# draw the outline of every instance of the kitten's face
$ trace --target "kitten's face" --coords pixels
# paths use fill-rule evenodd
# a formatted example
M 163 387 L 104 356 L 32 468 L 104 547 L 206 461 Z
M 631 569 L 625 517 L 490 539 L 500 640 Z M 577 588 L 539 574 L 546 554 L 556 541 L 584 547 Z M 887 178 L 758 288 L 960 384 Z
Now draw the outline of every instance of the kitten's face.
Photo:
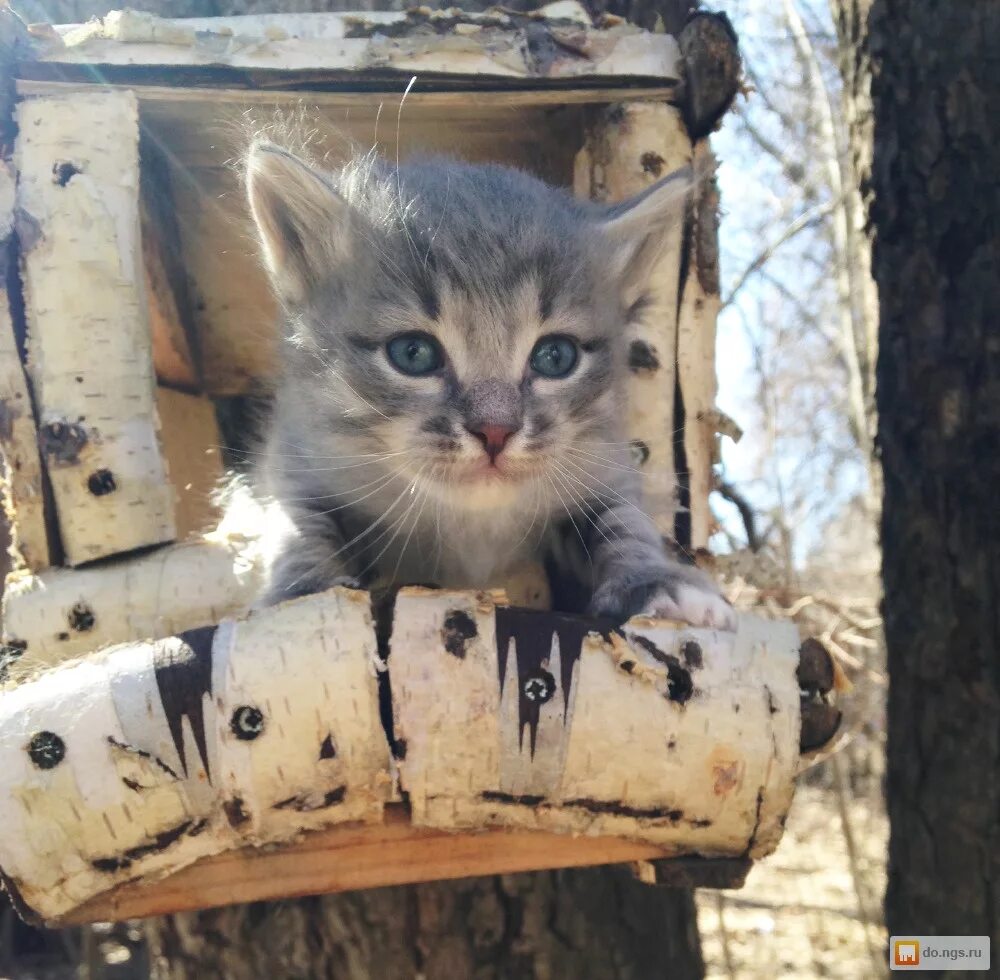
M 623 411 L 624 312 L 643 290 L 649 264 L 658 254 L 664 202 L 600 212 L 517 172 L 441 161 L 403 167 L 398 176 L 358 166 L 330 182 L 278 150 L 267 150 L 256 177 L 251 156 L 250 196 L 275 286 L 289 311 L 295 340 L 291 361 L 316 424 L 309 443 L 343 450 L 385 455 L 385 466 L 415 482 L 453 509 L 574 506 L 583 471 L 594 481 L 594 459 L 615 457 Z
M 434 275 L 417 290 L 409 277 L 396 278 L 389 290 L 383 252 L 375 290 L 357 283 L 356 319 L 344 345 L 338 344 L 338 370 L 362 398 L 352 398 L 347 410 L 368 429 L 370 451 L 387 451 L 451 507 L 476 509 L 511 505 L 526 494 L 548 498 L 567 486 L 578 450 L 609 442 L 615 429 L 620 347 L 617 304 L 597 302 L 580 278 L 581 295 L 553 289 L 544 279 L 547 270 L 528 261 L 515 277 L 502 268 L 496 281 L 454 281 L 449 274 L 474 271 L 447 269 L 439 257 Z M 324 314 L 322 303 L 314 314 L 322 323 L 335 322 L 336 309 Z M 407 256 L 398 252 L 392 262 L 405 269 Z

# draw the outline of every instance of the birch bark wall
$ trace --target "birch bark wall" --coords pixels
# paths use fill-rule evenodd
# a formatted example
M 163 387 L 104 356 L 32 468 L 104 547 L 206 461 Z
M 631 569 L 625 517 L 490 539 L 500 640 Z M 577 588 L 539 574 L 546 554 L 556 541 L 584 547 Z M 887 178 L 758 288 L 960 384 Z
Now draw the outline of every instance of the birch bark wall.
M 137 100 L 131 93 L 89 94 L 22 101 L 17 116 L 21 135 L 16 144 L 21 255 L 29 336 L 28 366 L 37 399 L 40 443 L 52 484 L 62 543 L 68 564 L 72 565 L 174 539 L 173 497 L 159 443 L 149 327 L 139 239 L 139 176 Z

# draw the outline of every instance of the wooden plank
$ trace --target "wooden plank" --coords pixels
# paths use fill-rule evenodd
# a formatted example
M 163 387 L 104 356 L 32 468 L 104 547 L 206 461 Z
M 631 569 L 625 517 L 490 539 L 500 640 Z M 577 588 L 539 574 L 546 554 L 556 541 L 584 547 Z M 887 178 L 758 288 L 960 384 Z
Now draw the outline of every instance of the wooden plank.
M 290 72 L 294 71 L 385 72 L 526 79 L 639 78 L 675 82 L 681 78 L 679 48 L 671 35 L 649 33 L 623 22 L 603 30 L 589 26 L 589 17 L 580 8 L 580 20 L 513 17 L 501 12 L 479 15 L 453 11 L 411 12 L 403 14 L 283 14 L 174 20 L 136 11 L 113 11 L 84 25 L 61 27 L 52 38 L 40 38 L 36 46 L 37 61 L 54 65 L 99 65 L 109 67 L 199 68 L 204 67 Z
M 389 108 L 399 102 L 408 80 L 387 82 L 378 88 L 362 87 L 356 79 L 344 79 L 340 91 L 316 89 L 317 78 L 298 88 L 276 90 L 248 87 L 235 88 L 155 85 L 141 82 L 117 83 L 107 80 L 95 83 L 92 78 L 76 80 L 30 78 L 22 74 L 16 81 L 16 91 L 21 98 L 69 94 L 96 90 L 133 92 L 147 111 L 159 104 L 206 103 L 238 107 L 293 108 L 304 104 L 327 110 L 343 110 Z M 677 91 L 671 86 L 613 86 L 578 88 L 535 87 L 531 88 L 483 88 L 488 82 L 469 79 L 465 86 L 443 91 L 425 91 L 419 85 L 405 98 L 409 108 L 479 110 L 530 107 L 555 108 L 565 106 L 598 105 L 621 102 L 673 102 Z M 29 66 L 22 66 L 22 72 L 29 70 Z
M 168 465 L 175 494 L 175 520 L 178 541 L 183 541 L 211 530 L 222 516 L 213 496 L 223 485 L 225 471 L 221 454 L 221 438 L 213 402 L 204 396 L 188 394 L 160 386 L 156 390 L 156 404 L 160 420 L 163 451 Z
M 128 883 L 90 901 L 52 924 L 69 925 L 100 921 L 115 921 L 248 902 L 298 897 L 421 882 L 548 869 L 600 865 L 663 858 L 664 850 L 654 845 L 621 839 L 573 837 L 540 832 L 491 829 L 478 833 L 455 833 L 411 826 L 404 806 L 389 804 L 384 825 L 340 827 L 310 833 L 280 849 L 245 848 L 206 858 L 160 881 Z
M 144 128 L 140 144 L 141 173 L 140 178 L 140 226 L 143 266 L 145 271 L 154 366 L 158 382 L 189 391 L 201 390 L 201 380 L 194 325 L 189 300 L 184 258 L 182 252 L 175 201 L 170 178 L 169 150 Z
M 72 565 L 174 539 L 173 499 L 158 440 L 149 328 L 139 240 L 138 108 L 134 97 L 122 92 L 36 99 L 19 105 L 16 157 L 25 303 L 29 334 L 29 371 L 34 385 L 43 455 L 52 483 L 61 538 L 67 562 Z
M 662 256 L 651 275 L 647 303 L 641 315 L 629 324 L 628 434 L 633 446 L 635 465 L 641 469 L 643 480 L 643 508 L 653 517 L 662 533 L 673 539 L 677 501 L 674 450 L 674 410 L 676 375 L 677 317 L 684 219 L 680 216 L 675 230 L 671 232 Z M 626 199 L 691 161 L 692 147 L 679 109 L 665 104 L 635 103 L 601 109 L 588 127 L 587 140 L 576 161 L 575 193 L 609 203 Z

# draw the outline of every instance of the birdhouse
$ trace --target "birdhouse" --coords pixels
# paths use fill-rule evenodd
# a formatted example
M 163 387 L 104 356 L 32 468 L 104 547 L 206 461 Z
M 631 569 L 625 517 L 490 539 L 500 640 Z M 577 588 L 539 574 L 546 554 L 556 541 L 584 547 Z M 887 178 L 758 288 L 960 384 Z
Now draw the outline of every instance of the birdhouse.
M 0 695 L 0 870 L 24 910 L 52 923 L 128 917 L 249 900 L 490 872 L 638 861 L 646 879 L 732 887 L 779 841 L 802 748 L 816 748 L 836 726 L 824 657 L 801 658 L 795 628 L 742 615 L 734 633 L 647 619 L 621 625 L 544 610 L 546 588 L 530 575 L 488 593 L 404 589 L 381 629 L 365 593 L 341 589 L 252 612 L 262 575 L 254 533 L 218 517 L 212 495 L 246 410 L 275 375 L 276 309 L 261 272 L 234 164 L 248 127 L 292 117 L 313 129 L 333 159 L 347 147 L 374 148 L 391 160 L 431 152 L 514 165 L 603 203 L 629 197 L 686 163 L 709 167 L 708 133 L 732 97 L 739 68 L 734 45 L 717 17 L 697 17 L 680 38 L 646 31 L 564 0 L 531 14 L 438 12 L 261 15 L 174 21 L 124 10 L 86 24 L 30 32 L 4 11 L 4 70 L 12 80 L 0 125 L 6 139 L 0 206 L 7 288 L 0 306 L 0 434 L 16 563 L 4 594 L 4 663 L 11 678 L 31 675 Z M 703 180 L 658 263 L 645 316 L 629 327 L 628 433 L 648 510 L 662 531 L 694 553 L 707 549 L 716 440 L 733 426 L 715 409 L 715 318 L 719 307 L 716 191 Z

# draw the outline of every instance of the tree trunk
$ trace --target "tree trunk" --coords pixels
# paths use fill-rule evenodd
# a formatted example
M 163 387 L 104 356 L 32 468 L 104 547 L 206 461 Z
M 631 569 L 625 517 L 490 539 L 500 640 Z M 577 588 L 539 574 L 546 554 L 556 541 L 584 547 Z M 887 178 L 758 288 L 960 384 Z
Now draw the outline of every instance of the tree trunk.
M 1000 84 L 995 47 L 1000 31 L 1000 0 L 926 3 L 874 0 L 868 25 L 873 68 L 875 273 L 880 292 L 881 352 L 878 370 L 879 435 L 885 479 L 883 520 L 885 626 L 890 669 L 887 795 L 891 826 L 887 918 L 890 933 L 992 935 L 994 950 L 1000 937 L 1000 620 L 1000 508 L 996 505 L 1000 473 L 1000 210 Z
M 870 233 L 872 140 L 871 59 L 867 35 L 867 23 L 872 0 L 830 0 L 837 34 L 837 58 L 842 82 L 840 95 L 847 147 L 841 165 L 844 174 L 843 205 L 846 218 L 846 247 L 843 259 L 849 269 L 854 327 L 854 339 L 863 398 L 863 414 L 857 425 L 860 444 L 865 456 L 869 484 L 864 498 L 867 512 L 874 525 L 878 524 L 883 490 L 881 470 L 876 450 L 875 376 L 878 345 L 878 296 L 872 272 L 872 254 Z
M 635 882 L 624 868 L 575 870 L 426 884 L 266 905 L 253 905 L 167 918 L 155 924 L 153 950 L 154 976 L 176 980 L 204 976 L 251 980 L 260 977 L 359 980 L 424 976 L 429 978 L 564 977 L 604 979 L 667 977 L 682 979 L 703 975 L 691 893 L 654 890 Z
M 193 977 L 248 978 L 404 978 L 422 976 L 429 979 L 570 977 L 599 980 L 663 977 L 686 980 L 704 975 L 692 892 L 648 887 L 634 880 L 626 869 L 612 867 L 517 875 L 399 887 L 272 904 L 257 904 L 162 918 L 148 923 L 153 976 L 165 980 Z M 406 6 L 389 0 L 318 0 L 314 3 L 274 2 L 259 5 L 253 2 L 182 3 L 186 15 L 286 9 L 382 9 Z M 643 26 L 653 27 L 658 13 L 667 31 L 678 32 L 695 0 L 638 0 L 630 6 L 596 0 L 590 7 L 630 14 L 635 6 Z M 457 6 L 479 10 L 490 3 L 467 0 Z M 157 13 L 172 13 L 157 3 Z M 431 6 L 453 6 L 441 0 Z M 509 5 L 531 8 L 530 2 Z

